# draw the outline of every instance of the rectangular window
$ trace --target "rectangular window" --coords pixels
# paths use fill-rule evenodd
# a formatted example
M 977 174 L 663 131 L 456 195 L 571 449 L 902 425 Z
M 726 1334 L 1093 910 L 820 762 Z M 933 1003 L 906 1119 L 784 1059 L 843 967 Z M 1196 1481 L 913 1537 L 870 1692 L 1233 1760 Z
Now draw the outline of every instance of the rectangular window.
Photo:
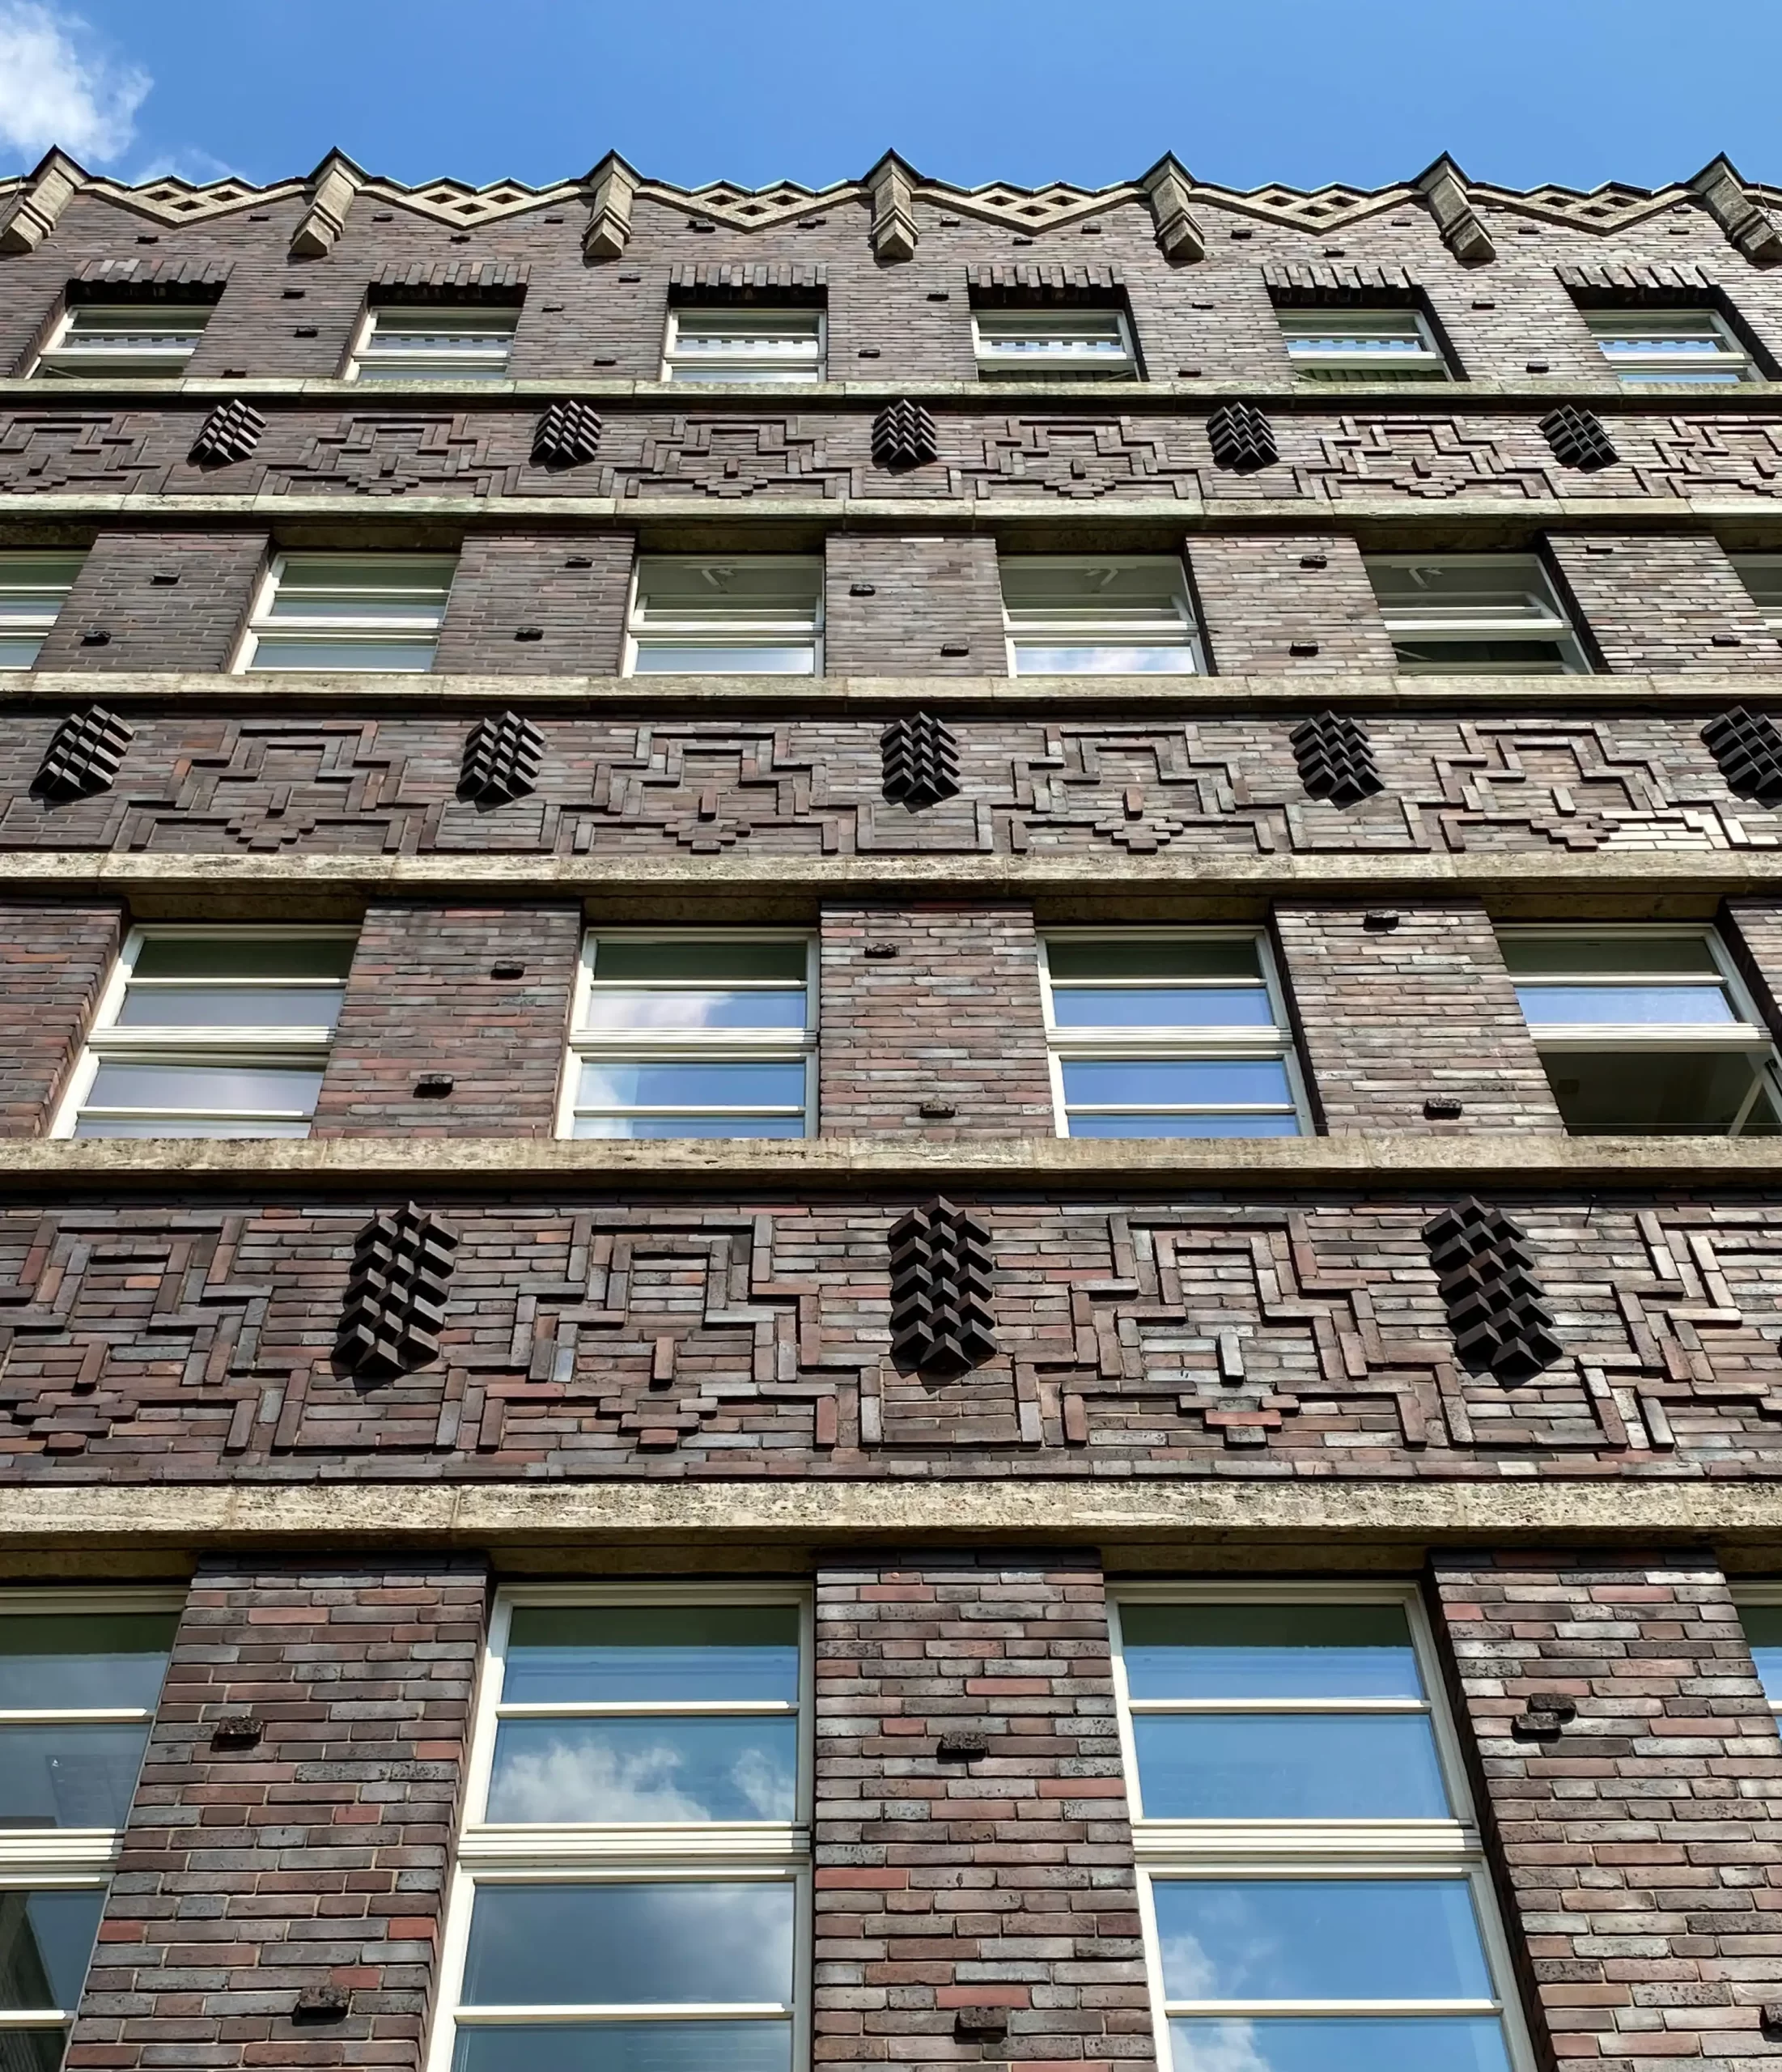
M 1197 632 L 1183 564 L 1177 557 L 1100 558 L 1015 555 L 999 561 L 1010 674 L 1199 673 L 1202 668 Z
M 262 586 L 237 668 L 257 671 L 425 672 L 431 669 L 456 567 L 454 557 L 436 555 L 290 554 L 277 557 Z
M 183 374 L 216 305 L 210 302 L 192 304 L 81 302 L 70 306 L 59 321 L 33 372 L 37 378 L 175 377 Z
M 348 370 L 348 378 L 366 383 L 414 380 L 478 381 L 506 380 L 519 313 L 517 308 L 442 305 L 378 305 L 367 312 Z
M 817 558 L 750 555 L 723 559 L 681 555 L 645 555 L 637 562 L 630 612 L 625 674 L 818 674 L 821 671 L 822 563 Z
M 662 379 L 673 382 L 718 383 L 818 382 L 825 378 L 825 323 L 824 311 L 816 307 L 769 307 L 745 304 L 715 307 L 676 307 L 669 310 Z
M 1584 312 L 1585 323 L 1623 388 L 1659 384 L 1733 385 L 1754 379 L 1749 354 L 1719 311 L 1705 308 L 1628 310 L 1593 309 Z
M 1130 322 L 1123 310 L 1067 306 L 1038 308 L 974 308 L 974 347 L 980 375 L 990 378 L 1133 377 L 1139 372 Z
M 503 1593 L 494 1615 L 444 1956 L 448 2003 L 431 2072 L 515 2072 L 517 2067 L 611 2066 L 617 2072 L 668 2072 L 694 2065 L 742 2072 L 788 2072 L 807 2058 L 810 1788 L 808 1603 L 798 1591 L 668 1587 L 627 1591 L 541 1586 Z
M 1782 1586 L 1774 1583 L 1739 1585 L 1734 1593 L 1745 1635 L 1764 1695 L 1771 1711 L 1782 1724 Z
M 1398 1586 L 1158 1586 L 1122 1590 L 1116 1608 L 1117 1678 L 1160 2051 L 1165 2072 L 1523 2072 L 1530 2060 L 1468 1795 L 1415 1592 Z
M 61 611 L 85 557 L 83 552 L 0 552 L 0 668 L 27 669 L 35 665 L 44 642 Z
M 570 1136 L 644 1139 L 804 1137 L 813 1109 L 816 1041 L 814 944 L 809 937 L 736 931 L 720 935 L 600 933 L 585 939 L 560 1132 Z
M 1100 930 L 1051 932 L 1042 943 L 1046 1012 L 1060 1136 L 1105 1137 L 1290 1136 L 1300 1133 L 1300 1105 L 1289 1030 L 1261 939 L 1254 931 L 1139 932 Z
M 1773 1043 L 1713 929 L 1600 926 L 1591 928 L 1534 928 L 1502 931 L 1500 942 L 1522 1008 L 1568 1129 L 1575 1133 L 1771 1135 L 1782 1128 L 1782 1098 Z
M 1364 563 L 1402 672 L 1420 674 L 1467 674 L 1589 673 L 1589 663 L 1538 556 L 1522 553 L 1444 557 L 1370 555 Z
M 1729 557 L 1745 588 L 1772 631 L 1782 635 L 1782 554 L 1740 554 Z
M 1325 381 L 1348 382 L 1414 380 L 1446 381 L 1452 372 L 1426 316 L 1415 306 L 1364 308 L 1334 305 L 1277 307 L 1275 312 L 1287 354 L 1296 373 Z
M 356 937 L 346 931 L 305 928 L 185 928 L 172 925 L 134 929 L 104 994 L 55 1133 L 83 1137 L 307 1137 L 340 1010 Z
M 176 1593 L 0 1590 L 0 2030 L 8 2072 L 57 2072 L 77 2009 L 171 1651 L 180 1600 Z

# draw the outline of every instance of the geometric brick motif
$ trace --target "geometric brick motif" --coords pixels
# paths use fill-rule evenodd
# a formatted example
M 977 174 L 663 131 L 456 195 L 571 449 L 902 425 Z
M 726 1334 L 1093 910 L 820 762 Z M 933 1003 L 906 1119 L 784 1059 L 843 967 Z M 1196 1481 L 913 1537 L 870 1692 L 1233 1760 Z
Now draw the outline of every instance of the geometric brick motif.
M 1382 789 L 1366 728 L 1355 718 L 1327 709 L 1310 717 L 1293 729 L 1289 739 L 1307 795 L 1343 807 L 1352 805 Z
M 1511 1218 L 1470 1198 L 1430 1221 L 1423 1230 L 1461 1365 L 1471 1374 L 1488 1373 L 1506 1386 L 1530 1380 L 1561 1357 L 1553 1318 L 1533 1270 L 1523 1229 Z
M 1272 465 L 1279 460 L 1277 443 L 1269 418 L 1259 408 L 1236 401 L 1217 409 L 1207 420 L 1207 431 L 1216 465 L 1236 471 L 1254 470 Z
M 52 803 L 95 796 L 108 790 L 117 777 L 134 731 L 117 715 L 96 704 L 63 720 L 50 742 L 31 788 L 35 795 Z
M 1735 795 L 1766 805 L 1782 805 L 1782 731 L 1770 717 L 1737 706 L 1710 720 L 1702 729 L 1700 737 L 1710 750 L 1729 788 Z
M 345 1371 L 363 1381 L 386 1380 L 420 1367 L 435 1359 L 458 1236 L 410 1204 L 393 1214 L 378 1214 L 358 1233 L 335 1350 L 335 1360 Z
M 885 407 L 875 417 L 872 428 L 872 449 L 874 463 L 882 469 L 910 468 L 932 462 L 938 457 L 938 440 L 934 420 L 926 408 L 911 400 L 902 399 Z
M 190 461 L 200 465 L 217 465 L 240 461 L 251 456 L 265 428 L 265 418 L 244 401 L 234 398 L 218 405 L 206 418 L 189 452 Z
M 531 458 L 535 465 L 565 469 L 592 461 L 597 457 L 602 430 L 601 419 L 590 404 L 579 400 L 566 399 L 553 403 L 541 417 L 535 432 Z
M 479 807 L 499 806 L 524 796 L 535 789 L 546 745 L 538 729 L 521 715 L 511 710 L 475 723 L 466 741 L 457 796 Z
M 993 1263 L 989 1233 L 983 1225 L 940 1196 L 900 1218 L 889 1236 L 892 1353 L 894 1361 L 903 1369 L 945 1378 L 963 1374 L 994 1356 L 997 1349 L 992 1293 Z
M 1557 460 L 1563 465 L 1588 473 L 1616 465 L 1620 456 L 1595 412 L 1568 404 L 1558 407 L 1541 419 L 1539 427 Z
M 882 733 L 883 795 L 888 801 L 918 811 L 957 794 L 959 758 L 957 738 L 942 720 L 924 711 L 894 720 Z

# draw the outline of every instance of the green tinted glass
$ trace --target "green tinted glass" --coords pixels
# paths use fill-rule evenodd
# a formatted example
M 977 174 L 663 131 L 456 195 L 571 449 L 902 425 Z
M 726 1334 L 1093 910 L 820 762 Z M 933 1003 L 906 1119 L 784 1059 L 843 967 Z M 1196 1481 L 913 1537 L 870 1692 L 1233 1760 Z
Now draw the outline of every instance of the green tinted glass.
M 1054 982 L 1255 979 L 1261 977 L 1258 943 L 1254 936 L 1123 937 L 1114 935 L 1102 938 L 1061 936 L 1047 938 L 1047 957 Z
M 752 981 L 803 985 L 807 975 L 808 945 L 804 940 L 731 940 L 720 937 L 668 937 L 652 939 L 600 938 L 596 945 L 593 972 L 599 983 L 694 983 L 702 984 Z
M 355 945 L 352 936 L 314 936 L 269 932 L 263 936 L 245 936 L 202 934 L 187 936 L 155 933 L 143 940 L 131 974 L 137 979 L 341 979 L 348 972 Z

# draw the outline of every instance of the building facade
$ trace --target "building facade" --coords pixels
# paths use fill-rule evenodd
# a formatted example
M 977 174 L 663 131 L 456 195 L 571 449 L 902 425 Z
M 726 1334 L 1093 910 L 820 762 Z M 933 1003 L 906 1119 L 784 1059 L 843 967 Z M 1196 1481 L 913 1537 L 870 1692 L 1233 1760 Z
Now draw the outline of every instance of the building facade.
M 1496 189 L 1445 161 L 1387 190 L 1227 191 L 1169 161 L 1104 190 L 953 188 L 891 158 L 837 187 L 677 189 L 613 159 L 554 187 L 398 186 L 334 155 L 307 179 L 121 187 L 55 153 L 0 196 L 0 2058 L 11 2071 L 779 2072 L 974 2064 L 1199 2072 L 1508 2072 L 1782 2059 L 1782 199 L 1721 160 L 1671 189 Z

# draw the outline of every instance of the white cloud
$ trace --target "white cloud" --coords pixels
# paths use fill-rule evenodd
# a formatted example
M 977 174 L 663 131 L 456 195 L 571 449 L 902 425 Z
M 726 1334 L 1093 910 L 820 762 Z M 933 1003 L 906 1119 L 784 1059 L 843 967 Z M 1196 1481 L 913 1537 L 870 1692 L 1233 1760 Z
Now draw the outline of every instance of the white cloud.
M 146 72 L 115 58 L 100 46 L 85 21 L 37 0 L 0 0 L 0 145 L 34 159 L 54 144 L 84 162 L 102 163 L 116 158 L 129 146 L 134 134 L 134 117 L 153 83 Z

